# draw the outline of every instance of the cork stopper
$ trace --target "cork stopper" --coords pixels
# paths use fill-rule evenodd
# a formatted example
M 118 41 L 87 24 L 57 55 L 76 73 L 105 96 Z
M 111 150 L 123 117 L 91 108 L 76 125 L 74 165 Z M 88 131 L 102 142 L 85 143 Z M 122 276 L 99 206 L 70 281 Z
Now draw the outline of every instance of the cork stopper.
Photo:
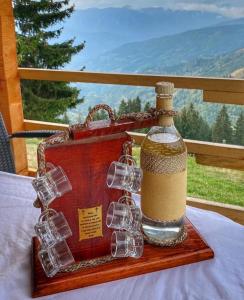
M 162 95 L 169 96 L 173 95 L 174 91 L 174 84 L 170 82 L 160 82 L 156 83 L 155 91 L 158 95 Z
M 169 111 L 173 110 L 173 100 L 174 84 L 170 82 L 157 82 L 156 85 L 155 90 L 157 95 L 156 96 L 156 106 L 157 110 L 161 110 Z M 160 116 L 159 117 L 159 125 L 162 126 L 169 126 L 173 125 L 173 117 L 171 116 L 166 116 L 162 115 Z

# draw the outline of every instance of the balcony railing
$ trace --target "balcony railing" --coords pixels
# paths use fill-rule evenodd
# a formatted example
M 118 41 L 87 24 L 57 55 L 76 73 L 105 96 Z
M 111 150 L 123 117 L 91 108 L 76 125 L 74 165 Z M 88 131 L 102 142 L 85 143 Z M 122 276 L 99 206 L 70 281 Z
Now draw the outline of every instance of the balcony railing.
M 174 76 L 147 75 L 137 74 L 119 74 L 107 73 L 87 72 L 71 71 L 51 70 L 33 69 L 19 68 L 20 79 L 77 82 L 107 84 L 128 85 L 150 87 L 154 87 L 158 81 L 169 81 L 174 82 L 176 88 L 193 89 L 198 89 L 203 90 L 203 101 L 228 104 L 244 104 L 244 80 L 238 79 L 212 78 L 196 77 Z M 185 140 L 188 148 L 188 152 L 194 154 L 196 158 L 196 162 L 206 165 L 233 169 L 244 170 L 244 147 L 238 146 L 190 140 Z M 67 125 L 57 124 L 27 120 L 24 120 L 24 125 L 26 130 L 39 129 L 62 129 L 67 128 Z M 136 142 L 140 144 L 144 136 L 143 134 L 131 133 Z M 106 94 L 103 98 L 106 99 Z
M 31 69 L 19 68 L 19 73 L 20 79 L 33 80 L 42 80 L 76 82 L 99 84 L 111 84 L 137 86 L 152 87 L 159 81 L 170 81 L 174 83 L 176 88 L 193 89 L 198 89 L 203 90 L 203 101 L 216 103 L 244 105 L 244 80 L 236 79 L 212 78 L 176 76 L 171 76 L 127 74 L 120 74 L 104 73 L 51 70 Z M 205 165 L 242 170 L 244 170 L 244 147 L 240 146 L 190 140 L 185 140 L 189 153 L 194 154 L 197 163 Z M 188 197 L 187 201 L 188 205 L 210 210 L 218 212 L 240 223 L 244 224 L 244 208 L 231 205 L 222 204 L 204 200 L 192 198 Z M 24 120 L 24 127 L 26 130 L 45 129 L 67 129 L 69 125 L 46 122 L 42 122 L 29 120 Z M 138 133 L 130 132 L 131 136 L 135 139 L 136 144 L 140 145 L 145 135 Z

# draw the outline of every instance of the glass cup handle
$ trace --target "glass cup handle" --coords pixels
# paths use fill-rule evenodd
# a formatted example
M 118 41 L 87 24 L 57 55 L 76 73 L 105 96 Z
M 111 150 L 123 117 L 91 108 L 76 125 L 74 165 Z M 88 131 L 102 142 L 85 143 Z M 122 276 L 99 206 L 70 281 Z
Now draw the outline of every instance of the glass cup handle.
M 55 169 L 56 168 L 54 164 L 50 162 L 47 162 L 46 164 L 46 168 L 50 170 Z
M 120 203 L 125 204 L 129 206 L 136 206 L 135 201 L 129 196 L 125 195 L 121 197 L 118 199 L 119 204 Z
M 134 166 L 136 166 L 136 162 L 134 158 L 130 155 L 122 155 L 119 159 L 118 161 L 122 163 L 126 163 L 128 164 L 130 163 Z
M 52 215 L 56 215 L 57 213 L 58 212 L 53 209 L 49 208 L 50 209 L 47 209 L 41 213 L 38 219 L 38 223 L 44 222 L 43 221 L 43 219 L 49 215 L 50 217 L 50 213 Z

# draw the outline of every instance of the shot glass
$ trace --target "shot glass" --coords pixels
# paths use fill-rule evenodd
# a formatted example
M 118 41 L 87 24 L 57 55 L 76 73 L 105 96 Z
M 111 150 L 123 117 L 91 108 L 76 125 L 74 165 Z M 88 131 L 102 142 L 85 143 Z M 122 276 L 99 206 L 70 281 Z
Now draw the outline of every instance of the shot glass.
M 62 212 L 56 212 L 56 211 L 52 209 L 47 209 L 49 210 L 44 211 L 40 216 L 37 223 L 34 228 L 36 233 L 39 240 L 43 246 L 44 247 L 49 247 L 53 245 L 59 241 L 61 241 L 71 236 L 72 232 L 67 221 Z
M 32 184 L 37 193 L 38 197 L 42 203 L 43 206 L 47 206 L 55 199 L 60 197 L 66 193 L 72 190 L 72 187 L 70 182 L 67 176 L 64 171 L 60 166 L 56 166 L 56 167 L 51 164 L 48 164 L 52 166 L 50 171 L 49 171 L 44 175 L 33 180 Z
M 144 248 L 144 244 L 143 235 L 139 232 L 132 233 L 127 231 L 114 231 L 111 238 L 111 255 L 114 257 L 122 258 L 123 257 L 128 257 L 139 258 L 142 256 Z
M 107 185 L 109 188 L 113 188 L 135 193 L 139 191 L 141 186 L 142 174 L 142 170 L 134 164 L 123 163 L 119 161 L 115 161 L 110 164 L 110 165 L 107 176 Z
M 128 226 L 126 230 L 133 231 L 140 231 L 141 229 L 142 216 L 141 209 L 137 206 L 136 206 L 135 202 L 132 197 L 125 195 L 120 198 L 119 197 L 118 203 L 127 204 L 125 205 L 129 206 L 131 214 L 131 221 L 130 226 Z
M 135 206 L 129 205 L 123 203 L 115 202 L 111 202 L 108 209 L 106 219 L 106 225 L 110 228 L 121 230 L 127 230 L 132 232 L 140 230 L 142 217 L 140 208 Z
M 40 251 L 38 253 L 38 257 L 45 273 L 47 277 L 52 277 L 58 272 L 69 265 L 75 262 L 72 254 L 66 242 L 67 241 L 61 241 L 59 242 L 58 242 L 52 246 L 47 248 L 42 247 Z

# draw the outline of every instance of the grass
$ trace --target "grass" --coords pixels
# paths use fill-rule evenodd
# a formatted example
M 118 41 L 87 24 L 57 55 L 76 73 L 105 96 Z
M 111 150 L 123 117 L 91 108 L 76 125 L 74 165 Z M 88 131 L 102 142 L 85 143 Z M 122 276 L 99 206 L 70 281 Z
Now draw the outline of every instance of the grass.
M 204 166 L 196 164 L 194 157 L 188 156 L 188 196 L 190 196 L 214 201 L 242 206 L 244 207 L 244 172 L 218 168 Z M 37 146 L 41 140 L 38 139 L 26 139 L 27 144 L 28 154 L 28 161 L 29 167 L 33 168 L 37 168 L 36 152 Z M 135 147 L 133 150 L 133 154 L 139 164 L 140 151 L 140 147 Z
M 32 138 L 30 139 L 26 139 L 27 151 L 28 167 L 31 168 L 37 169 L 37 147 L 38 145 L 41 141 L 41 139 L 36 138 Z

